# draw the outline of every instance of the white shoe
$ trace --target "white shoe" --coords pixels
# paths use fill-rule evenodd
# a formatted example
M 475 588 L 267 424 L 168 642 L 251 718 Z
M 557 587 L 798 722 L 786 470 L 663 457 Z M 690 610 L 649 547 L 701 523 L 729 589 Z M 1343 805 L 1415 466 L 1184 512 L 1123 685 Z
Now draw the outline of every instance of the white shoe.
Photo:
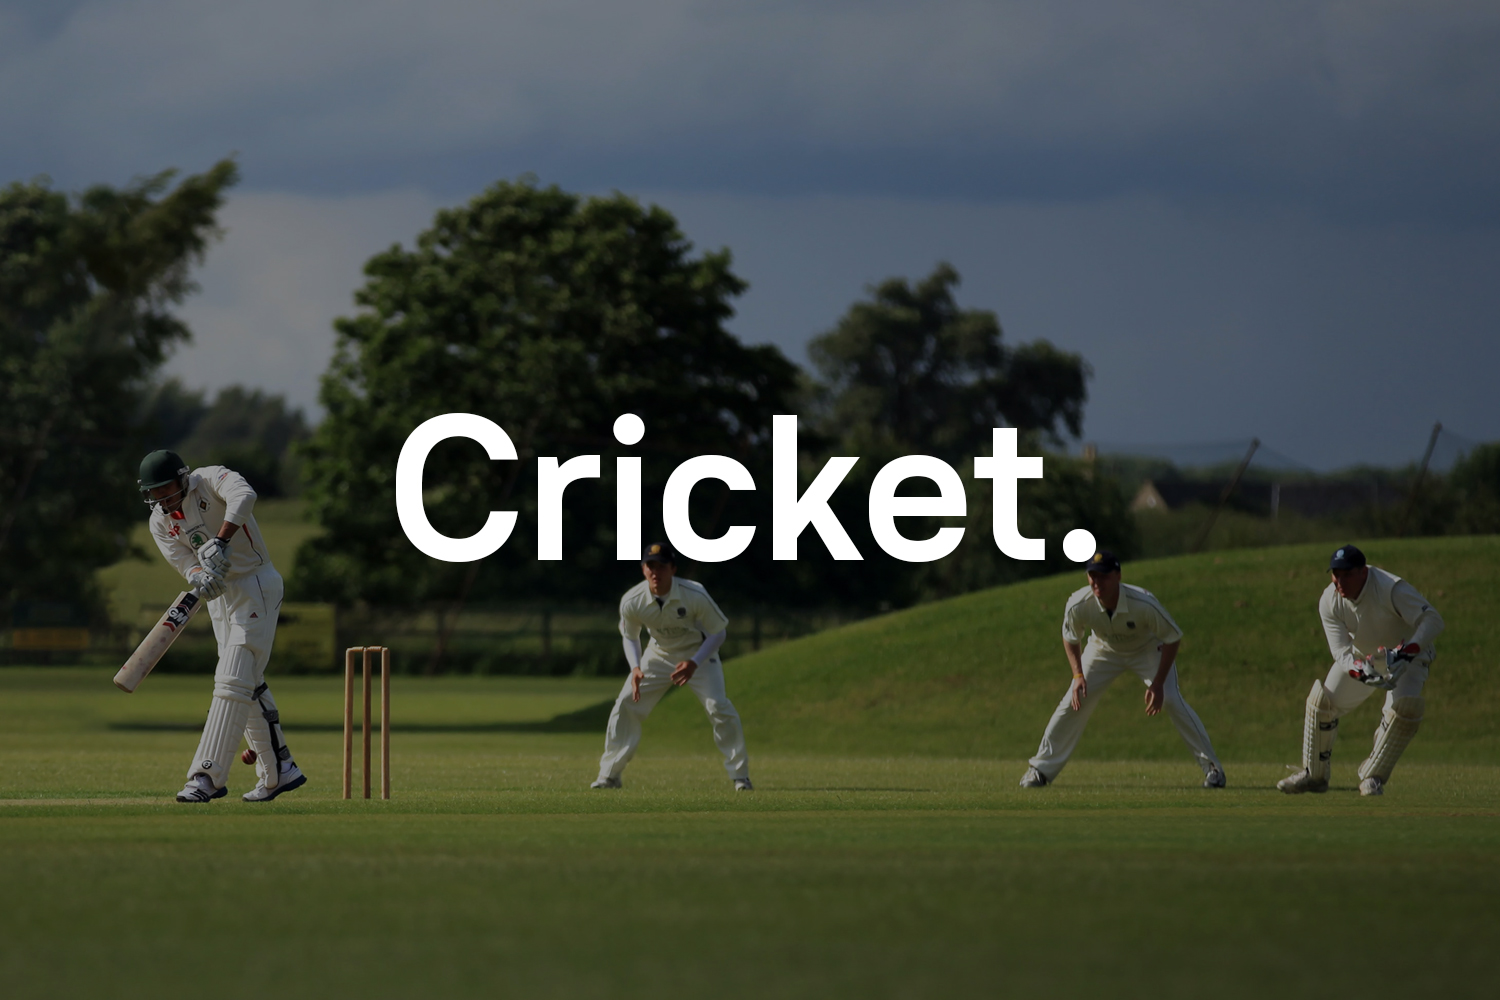
M 227 787 L 215 788 L 207 774 L 198 773 L 189 778 L 183 789 L 176 796 L 176 801 L 182 803 L 204 803 L 225 796 L 227 792 Z
M 623 787 L 622 779 L 618 777 L 605 777 L 601 776 L 592 783 L 590 787 L 596 789 L 619 789 Z
M 753 786 L 749 777 L 734 779 L 733 786 L 735 791 L 753 791 Z
M 1201 787 L 1208 789 L 1221 789 L 1226 787 L 1227 781 L 1224 772 L 1219 766 L 1215 765 L 1211 769 L 1205 776 Z
M 1385 782 L 1377 776 L 1373 775 L 1362 780 L 1360 784 L 1359 789 L 1361 796 L 1378 796 L 1383 794 L 1383 787 Z
M 1276 785 L 1277 789 L 1289 794 L 1299 794 L 1307 792 L 1318 793 L 1324 793 L 1329 789 L 1327 780 L 1316 781 L 1312 779 L 1309 771 L 1304 768 L 1281 780 Z
M 279 783 L 273 788 L 266 788 L 263 776 L 256 787 L 242 796 L 245 802 L 260 802 L 273 800 L 282 793 L 292 791 L 304 785 L 308 779 L 294 761 L 289 761 L 280 768 Z
M 1027 788 L 1035 788 L 1044 787 L 1050 783 L 1046 776 L 1034 767 L 1030 767 L 1019 783 L 1020 787 Z

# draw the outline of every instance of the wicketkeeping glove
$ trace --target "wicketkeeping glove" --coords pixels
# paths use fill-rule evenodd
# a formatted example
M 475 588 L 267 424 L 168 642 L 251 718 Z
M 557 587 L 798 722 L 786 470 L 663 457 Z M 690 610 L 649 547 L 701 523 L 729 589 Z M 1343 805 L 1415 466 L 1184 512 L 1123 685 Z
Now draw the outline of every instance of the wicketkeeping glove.
M 1403 643 L 1394 648 L 1382 648 L 1386 663 L 1386 670 L 1383 674 L 1373 666 L 1373 657 L 1355 661 L 1355 666 L 1349 672 L 1350 676 L 1370 686 L 1392 691 L 1409 665 L 1420 651 L 1420 645 L 1409 643 Z
M 196 555 L 201 566 L 211 573 L 222 577 L 226 574 L 230 566 L 229 543 L 226 539 L 214 537 L 196 550 Z
M 206 600 L 213 600 L 223 595 L 226 589 L 226 584 L 222 577 L 201 568 L 195 568 L 188 574 L 188 581 L 193 590 L 201 597 Z

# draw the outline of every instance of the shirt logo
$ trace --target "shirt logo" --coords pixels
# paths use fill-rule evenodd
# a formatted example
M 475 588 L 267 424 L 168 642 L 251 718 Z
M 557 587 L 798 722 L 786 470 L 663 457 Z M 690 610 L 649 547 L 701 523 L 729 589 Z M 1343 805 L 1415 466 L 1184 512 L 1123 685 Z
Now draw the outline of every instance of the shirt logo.
M 193 545 L 195 549 L 200 547 L 206 542 L 206 538 L 200 533 L 195 530 L 190 537 L 190 543 Z
M 1134 621 L 1127 621 L 1126 624 L 1127 628 L 1133 629 L 1136 627 Z
M 206 499 L 200 499 L 199 504 L 200 510 L 207 511 L 209 507 L 209 505 Z
M 169 529 L 169 536 L 175 538 L 179 536 L 181 532 L 181 526 L 177 524 L 172 524 Z
M 680 618 L 685 618 L 687 612 L 685 607 L 679 607 L 676 609 L 677 617 Z

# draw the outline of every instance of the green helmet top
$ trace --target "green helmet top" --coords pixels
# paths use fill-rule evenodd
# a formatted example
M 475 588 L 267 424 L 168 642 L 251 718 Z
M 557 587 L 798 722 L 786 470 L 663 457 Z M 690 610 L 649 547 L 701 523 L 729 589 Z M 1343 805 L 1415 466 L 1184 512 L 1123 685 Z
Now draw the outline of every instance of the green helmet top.
M 189 469 L 180 456 L 173 451 L 162 448 L 149 454 L 141 461 L 137 486 L 145 490 L 178 482 L 180 478 L 188 473 Z

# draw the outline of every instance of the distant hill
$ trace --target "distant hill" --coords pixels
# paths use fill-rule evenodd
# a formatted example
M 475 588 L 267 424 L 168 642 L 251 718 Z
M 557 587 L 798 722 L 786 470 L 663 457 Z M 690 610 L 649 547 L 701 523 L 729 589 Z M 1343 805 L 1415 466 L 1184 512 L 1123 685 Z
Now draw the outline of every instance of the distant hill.
M 859 755 L 923 755 L 1020 759 L 1033 753 L 1049 714 L 1067 687 L 1068 673 L 1061 649 L 1060 618 L 1066 596 L 1086 581 L 1079 572 L 964 595 L 801 639 L 727 663 L 729 692 L 744 719 L 751 754 L 807 752 Z M 1180 659 L 1182 690 L 1203 719 L 1233 777 L 1233 762 L 1297 762 L 1304 700 L 1313 678 L 1323 677 L 1330 663 L 1315 605 L 1327 581 L 1328 545 L 1215 552 L 1125 565 L 1124 579 L 1157 593 L 1186 632 Z M 1500 760 L 1500 692 L 1494 676 L 1495 649 L 1480 638 L 1495 617 L 1490 589 L 1500 551 L 1500 536 L 1371 541 L 1365 547 L 1373 562 L 1410 579 L 1441 611 L 1447 623 L 1428 687 L 1427 721 L 1409 752 L 1413 760 L 1494 763 Z M 1144 717 L 1141 684 L 1123 678 L 1106 692 L 1079 749 L 1079 759 L 1189 759 L 1167 717 Z M 644 744 L 715 755 L 706 718 L 690 693 L 673 692 L 647 722 Z M 1378 717 L 1378 696 L 1354 714 L 1341 732 L 1339 759 L 1364 758 Z M 730 606 L 731 630 L 744 624 Z

